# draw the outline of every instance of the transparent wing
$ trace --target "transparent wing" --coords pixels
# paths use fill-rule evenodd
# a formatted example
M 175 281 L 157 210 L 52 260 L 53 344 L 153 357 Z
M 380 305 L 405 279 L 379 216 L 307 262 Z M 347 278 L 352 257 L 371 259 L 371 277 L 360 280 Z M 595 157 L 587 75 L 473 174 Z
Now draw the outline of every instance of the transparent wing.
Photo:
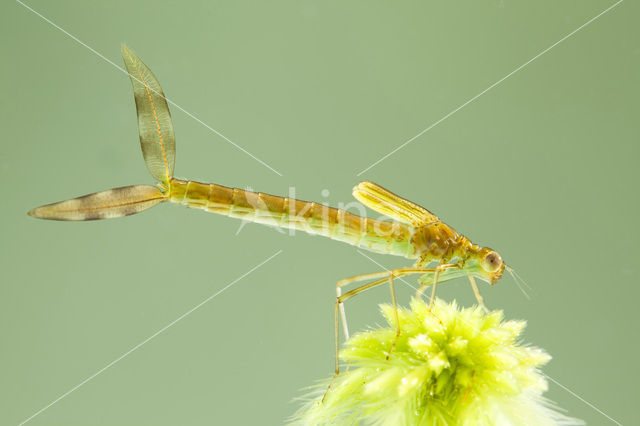
M 121 217 L 137 213 L 152 207 L 165 200 L 163 193 L 156 187 L 148 185 L 135 185 L 111 189 L 35 208 L 27 213 L 32 216 L 43 219 L 77 221 L 82 221 L 104 219 Z
M 142 152 L 148 169 L 153 177 L 162 182 L 167 182 L 173 175 L 175 159 L 175 139 L 171 115 L 164 95 L 161 86 L 151 71 L 133 52 L 123 45 L 121 49 L 125 65 L 131 79 L 137 111 L 139 133 Z
M 359 201 L 376 212 L 380 213 L 400 222 L 414 226 L 422 226 L 441 221 L 438 217 L 424 208 L 412 202 L 402 198 L 396 195 L 372 182 L 366 181 L 359 183 L 353 190 L 353 196 Z

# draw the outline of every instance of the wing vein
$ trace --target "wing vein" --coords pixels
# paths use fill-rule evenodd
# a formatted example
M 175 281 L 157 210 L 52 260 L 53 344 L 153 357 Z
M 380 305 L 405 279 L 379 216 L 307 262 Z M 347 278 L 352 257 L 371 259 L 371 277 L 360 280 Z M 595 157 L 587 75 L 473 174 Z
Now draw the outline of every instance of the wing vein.
M 147 94 L 153 111 L 154 117 L 155 122 L 160 142 L 165 169 L 165 173 L 168 181 L 171 177 L 169 171 L 168 163 L 165 150 L 164 142 L 161 129 L 159 120 L 154 102 L 152 97 L 147 83 L 144 77 L 140 71 L 136 62 L 134 62 L 134 66 L 138 75 L 138 76 L 144 85 Z

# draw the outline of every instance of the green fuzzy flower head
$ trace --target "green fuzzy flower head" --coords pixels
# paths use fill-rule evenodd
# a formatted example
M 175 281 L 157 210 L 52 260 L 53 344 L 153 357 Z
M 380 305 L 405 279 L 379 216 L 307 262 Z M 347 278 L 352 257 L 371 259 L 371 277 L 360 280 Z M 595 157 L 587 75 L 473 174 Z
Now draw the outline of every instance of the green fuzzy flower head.
M 551 403 L 541 395 L 547 388 L 547 382 L 538 369 L 550 360 L 550 356 L 540 349 L 521 345 L 518 341 L 526 323 L 522 321 L 504 321 L 502 310 L 486 313 L 480 308 L 458 308 L 455 302 L 449 304 L 437 299 L 431 312 L 423 299 L 412 299 L 410 310 L 399 309 L 400 335 L 394 348 L 393 343 L 396 338 L 395 315 L 391 305 L 380 306 L 389 326 L 360 333 L 348 340 L 340 354 L 342 360 L 350 365 L 349 371 L 339 373 L 322 402 L 322 396 L 329 382 L 319 385 L 314 392 L 317 397 L 308 403 L 297 415 L 296 422 L 303 424 L 441 425 L 532 425 L 583 424 L 557 412 Z

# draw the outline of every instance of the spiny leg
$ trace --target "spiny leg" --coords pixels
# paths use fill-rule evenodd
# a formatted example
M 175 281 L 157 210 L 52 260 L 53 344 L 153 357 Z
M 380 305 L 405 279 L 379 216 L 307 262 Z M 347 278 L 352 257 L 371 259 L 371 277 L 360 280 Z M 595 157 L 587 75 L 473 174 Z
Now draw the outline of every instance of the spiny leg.
M 341 300 L 342 294 L 342 287 L 349 284 L 369 279 L 373 279 L 382 277 L 390 273 L 386 271 L 382 271 L 375 273 L 363 274 L 343 279 L 338 281 L 336 287 L 337 300 Z M 345 335 L 345 340 L 349 340 L 349 334 L 345 311 L 343 303 L 339 301 L 338 308 L 340 312 L 344 335 Z M 338 340 L 337 334 L 336 332 L 336 339 Z M 337 320 L 336 322 L 336 329 L 337 327 Z
M 409 268 L 399 268 L 391 271 L 384 271 L 373 273 L 363 274 L 343 279 L 337 282 L 336 288 L 336 292 L 338 300 L 342 300 L 342 287 L 353 283 L 371 279 L 386 277 L 393 274 L 397 277 L 417 273 L 423 273 L 433 271 L 435 269 Z M 349 339 L 349 333 L 344 306 L 342 301 L 340 301 L 338 309 L 339 309 L 345 337 L 345 341 Z
M 391 274 L 388 272 L 381 273 L 366 274 L 339 281 L 337 287 L 337 291 L 338 295 L 334 305 L 334 332 L 335 364 L 334 375 L 327 388 L 322 399 L 323 404 L 334 382 L 340 373 L 339 350 L 339 312 L 344 313 L 343 303 L 347 299 L 360 292 L 383 283 L 387 281 L 387 277 L 382 278 L 361 286 L 342 295 L 340 287 L 350 282 L 355 282 L 369 278 L 382 275 Z M 343 326 L 347 334 L 346 316 L 342 316 Z
M 337 323 L 339 306 L 343 304 L 348 299 L 366 290 L 389 281 L 388 276 L 387 276 L 363 285 L 347 292 L 343 295 L 337 297 L 335 304 L 335 322 L 334 328 L 337 333 L 339 328 Z M 335 376 L 339 375 L 339 338 L 337 334 L 336 335 L 335 341 L 336 345 L 335 351 L 336 355 L 335 364 Z M 397 273 L 394 274 L 395 270 L 390 272 L 386 272 L 385 275 L 392 276 L 390 275 L 401 276 Z M 395 293 L 393 293 L 393 297 L 395 300 Z
M 469 275 L 468 277 L 470 282 L 476 298 L 479 305 L 483 308 L 485 312 L 489 312 L 489 310 L 485 304 L 483 298 L 480 293 L 476 283 L 473 277 L 474 276 Z
M 398 310 L 396 301 L 396 297 L 394 288 L 393 279 L 394 277 L 392 272 L 389 276 L 389 284 L 394 312 L 396 323 L 396 334 L 392 345 L 385 359 L 388 360 L 391 354 L 395 348 L 401 332 L 400 327 Z
M 432 271 L 436 271 L 439 273 L 441 271 L 452 268 L 457 268 L 461 267 L 457 264 L 447 264 L 441 263 Z M 425 284 L 421 283 L 420 287 L 416 290 L 415 296 L 418 298 L 422 298 L 423 293 L 426 288 L 427 287 L 432 284 Z M 438 277 L 434 277 L 434 281 L 436 281 Z
M 421 299 L 424 291 L 428 285 L 429 284 L 424 284 L 420 279 L 420 287 L 416 290 L 415 297 Z M 438 266 L 439 268 L 439 265 Z
M 324 404 L 326 398 L 332 386 L 339 374 L 339 331 L 338 320 L 339 304 L 337 301 L 334 305 L 334 337 L 335 359 L 335 365 L 334 374 L 322 398 L 321 403 Z
M 337 296 L 334 308 L 334 332 L 335 354 L 335 369 L 334 375 L 322 399 L 323 403 L 340 370 L 339 365 L 339 326 L 338 324 L 339 312 L 342 312 L 343 327 L 346 332 L 345 334 L 348 338 L 348 333 L 346 321 L 346 317 L 344 313 L 343 303 L 348 299 L 366 290 L 381 284 L 389 280 L 390 285 L 392 285 L 392 277 L 399 277 L 411 274 L 422 274 L 436 271 L 433 269 L 409 268 L 400 268 L 394 270 L 360 275 L 338 281 L 337 286 Z M 341 287 L 348 284 L 382 276 L 384 277 L 356 288 L 344 294 L 341 294 Z M 392 299 L 396 315 L 396 321 L 399 328 L 395 291 L 392 290 Z
M 424 291 L 426 289 L 427 285 L 421 283 L 419 288 L 416 290 L 415 297 L 421 299 Z
M 334 374 L 334 380 L 339 373 L 339 338 L 338 315 L 338 310 L 339 310 L 345 338 L 346 342 L 349 338 L 349 333 L 347 320 L 344 305 L 342 301 L 342 287 L 352 283 L 380 277 L 391 273 L 386 271 L 382 271 L 375 273 L 363 274 L 341 280 L 337 282 L 336 289 L 337 298 L 335 308 L 334 330 L 335 364 L 336 366 Z M 347 365 L 347 370 L 349 369 L 349 365 Z M 330 383 L 329 388 L 332 387 Z
M 440 267 L 437 267 L 435 273 L 434 271 L 434 276 L 432 286 L 432 290 L 429 305 L 429 309 L 428 307 L 429 313 L 432 309 L 435 298 L 435 294 L 438 281 L 438 279 L 440 271 Z
M 339 281 L 337 286 L 339 290 L 343 286 L 347 284 L 368 279 L 384 276 L 384 277 L 351 290 L 343 294 L 338 290 L 339 294 L 336 300 L 335 317 L 336 324 L 334 326 L 335 330 L 338 330 L 337 320 L 338 316 L 337 312 L 340 310 L 340 306 L 348 299 L 360 293 L 388 281 L 393 287 L 393 278 L 399 278 L 406 275 L 415 274 L 435 273 L 441 270 L 447 269 L 458 266 L 453 264 L 440 265 L 436 268 L 400 268 L 389 271 L 367 274 L 356 276 Z M 395 292 L 392 286 L 392 296 L 394 308 L 396 308 Z M 337 364 L 335 370 L 339 372 Z M 346 330 L 346 324 L 343 324 Z M 337 337 L 335 340 L 340 341 Z

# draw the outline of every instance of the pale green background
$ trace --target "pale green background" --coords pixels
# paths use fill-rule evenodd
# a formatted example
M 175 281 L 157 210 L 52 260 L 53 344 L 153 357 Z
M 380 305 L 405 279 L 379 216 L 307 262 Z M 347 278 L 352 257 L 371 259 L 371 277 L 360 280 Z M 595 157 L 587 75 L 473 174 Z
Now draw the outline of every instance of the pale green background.
M 120 66 L 119 45 L 125 41 L 155 71 L 169 98 L 284 174 L 280 177 L 173 107 L 177 140 L 177 176 L 285 195 L 293 185 L 299 198 L 337 203 L 350 201 L 351 187 L 362 179 L 371 179 L 429 208 L 475 242 L 496 248 L 535 289 L 528 301 L 507 276 L 494 288 L 480 287 L 490 307 L 504 309 L 508 318 L 528 319 L 525 341 L 545 348 L 554 358 L 543 371 L 622 423 L 637 423 L 639 266 L 638 226 L 640 55 L 638 2 L 627 0 L 360 177 L 357 173 L 610 6 L 613 1 L 480 1 L 352 2 L 332 1 L 244 2 L 235 1 L 105 2 L 31 0 L 31 6 Z M 0 167 L 3 195 L 0 213 L 0 424 L 18 424 L 279 250 L 284 252 L 33 419 L 32 425 L 280 425 L 298 406 L 292 399 L 332 370 L 332 306 L 336 279 L 380 269 L 351 247 L 317 237 L 289 236 L 258 225 L 247 226 L 237 235 L 238 221 L 168 205 L 126 219 L 86 223 L 60 223 L 34 220 L 24 213 L 33 206 L 116 186 L 151 182 L 139 152 L 134 106 L 128 77 L 19 4 L 7 0 L 1 7 L 2 69 L 2 133 Z M 389 301 L 387 288 L 380 288 L 348 304 L 353 330 L 381 322 L 375 303 Z M 613 423 L 556 385 L 551 383 L 548 395 L 572 415 L 597 425 Z M 441 286 L 440 297 L 470 305 L 475 300 L 465 280 Z M 409 265 L 404 259 L 374 255 L 387 267 Z M 412 290 L 401 285 L 400 302 L 406 304 Z

